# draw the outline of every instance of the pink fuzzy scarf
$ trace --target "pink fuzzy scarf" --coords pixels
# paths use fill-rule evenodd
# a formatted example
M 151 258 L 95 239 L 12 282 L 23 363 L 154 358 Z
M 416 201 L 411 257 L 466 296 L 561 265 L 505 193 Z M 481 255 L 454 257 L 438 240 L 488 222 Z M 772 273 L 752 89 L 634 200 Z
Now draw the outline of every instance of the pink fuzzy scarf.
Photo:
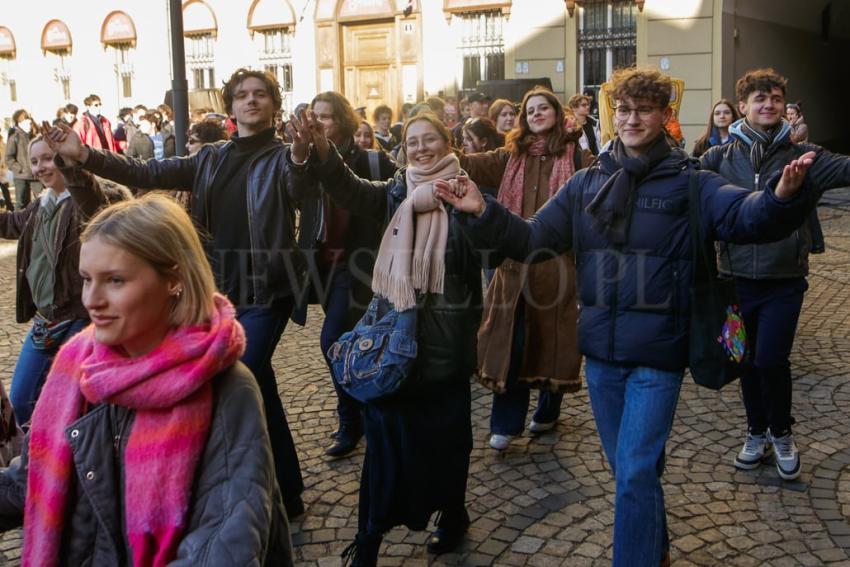
M 121 405 L 136 411 L 125 452 L 125 483 L 124 504 L 126 533 L 136 567 L 157 567 L 165 565 L 174 558 L 185 528 L 195 473 L 208 437 L 212 416 L 212 378 L 238 360 L 245 348 L 244 332 L 226 298 L 216 294 L 215 310 L 209 324 L 172 330 L 154 351 L 136 358 L 128 358 L 117 349 L 94 341 L 94 326 L 88 327 L 62 347 L 53 364 L 33 415 L 29 446 L 29 467 L 24 522 L 23 566 L 42 567 L 57 565 L 68 504 L 68 495 L 73 486 L 74 464 L 65 429 L 82 416 L 88 403 Z M 99 481 L 80 478 L 82 483 Z
M 525 164 L 528 157 L 538 157 L 547 153 L 547 138 L 543 136 L 538 136 L 534 143 L 529 147 L 527 153 L 519 154 L 511 153 L 503 175 L 497 198 L 500 203 L 513 213 L 522 216 L 523 210 L 522 206 L 525 187 Z M 575 165 L 573 161 L 573 154 L 575 150 L 575 144 L 570 141 L 562 155 L 555 157 L 555 162 L 549 178 L 549 197 L 551 198 L 558 190 L 575 172 Z

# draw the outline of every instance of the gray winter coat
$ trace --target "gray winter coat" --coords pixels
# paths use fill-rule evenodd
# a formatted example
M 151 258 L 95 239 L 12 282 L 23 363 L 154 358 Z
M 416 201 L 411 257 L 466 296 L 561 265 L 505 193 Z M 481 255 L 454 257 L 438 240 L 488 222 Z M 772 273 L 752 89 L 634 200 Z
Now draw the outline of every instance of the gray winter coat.
M 806 183 L 818 193 L 834 188 L 850 185 L 850 157 L 831 153 L 816 145 L 806 143 L 794 144 L 786 135 L 766 151 L 760 171 L 754 171 L 750 156 L 750 146 L 737 137 L 730 143 L 713 147 L 700 158 L 702 168 L 716 172 L 733 184 L 751 191 L 761 191 L 770 177 L 780 175 L 785 165 L 809 151 L 815 151 L 817 156 L 806 176 Z M 807 220 L 789 236 L 776 242 L 753 244 L 741 244 L 721 243 L 718 247 L 718 262 L 720 271 L 727 275 L 756 280 L 769 279 L 800 278 L 808 275 L 808 257 L 813 243 L 809 225 Z
M 214 378 L 214 410 L 209 437 L 197 471 L 186 529 L 175 558 L 169 565 L 176 567 L 224 566 L 292 566 L 292 555 L 287 522 L 277 484 L 259 389 L 252 375 L 244 365 L 238 363 Z M 72 449 L 75 474 L 65 525 L 60 566 L 129 566 L 132 555 L 122 527 L 124 523 L 123 483 L 124 453 L 135 414 L 133 410 L 109 404 L 100 404 L 66 428 L 66 436 Z M 28 437 L 21 457 L 14 459 L 9 469 L 0 469 L 0 531 L 22 525 L 26 490 L 28 457 Z
M 8 169 L 12 171 L 16 179 L 25 179 L 30 180 L 35 179 L 33 175 L 30 162 L 29 145 L 32 136 L 23 131 L 19 127 L 15 127 L 8 137 L 5 154 L 5 158 Z

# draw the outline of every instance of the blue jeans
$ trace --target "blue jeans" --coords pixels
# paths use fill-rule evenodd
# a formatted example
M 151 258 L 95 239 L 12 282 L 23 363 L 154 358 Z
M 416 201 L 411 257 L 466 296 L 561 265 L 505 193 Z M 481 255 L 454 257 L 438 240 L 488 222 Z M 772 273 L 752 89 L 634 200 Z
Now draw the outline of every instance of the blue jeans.
M 665 447 L 671 428 L 682 382 L 683 372 L 611 364 L 587 357 L 585 371 L 592 409 L 602 445 L 614 474 L 616 487 L 615 504 L 613 567 L 656 567 L 669 547 L 661 477 L 664 467 Z
M 17 423 L 22 427 L 29 422 L 37 400 L 54 358 L 61 345 L 85 327 L 90 322 L 86 319 L 76 319 L 67 330 L 62 339 L 55 347 L 46 350 L 35 348 L 32 338 L 32 326 L 25 337 L 13 375 L 10 393 L 10 400 L 14 409 Z
M 326 362 L 331 367 L 326 353 L 344 332 L 351 330 L 349 315 L 351 284 L 351 276 L 347 270 L 334 272 L 330 284 L 327 288 L 327 296 L 323 304 L 325 317 L 320 336 L 320 347 Z M 356 430 L 362 430 L 361 404 L 347 394 L 332 377 L 332 383 L 335 389 L 338 402 L 337 407 L 340 425 L 350 427 Z
M 511 357 L 508 374 L 505 394 L 494 393 L 491 412 L 490 427 L 492 433 L 502 435 L 517 436 L 524 430 L 530 397 L 530 389 L 518 383 L 518 377 L 521 369 L 525 339 L 524 306 L 521 302 L 517 307 L 512 342 Z M 539 395 L 537 408 L 532 419 L 539 423 L 550 423 L 556 421 L 559 417 L 563 394 L 541 391 Z
M 246 350 L 241 360 L 253 373 L 258 383 L 262 395 L 277 479 L 285 502 L 297 499 L 303 491 L 303 483 L 298 458 L 277 385 L 276 377 L 271 361 L 275 349 L 282 335 L 294 305 L 294 299 L 290 297 L 274 301 L 269 306 L 257 307 L 250 306 L 237 309 L 237 318 L 244 328 L 247 341 Z

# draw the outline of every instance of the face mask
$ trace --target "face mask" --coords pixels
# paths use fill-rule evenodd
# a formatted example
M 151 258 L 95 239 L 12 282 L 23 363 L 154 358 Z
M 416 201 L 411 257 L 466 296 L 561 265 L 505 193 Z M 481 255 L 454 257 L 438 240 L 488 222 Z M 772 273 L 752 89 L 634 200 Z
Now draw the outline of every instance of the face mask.
M 144 120 L 142 120 L 139 125 L 139 130 L 143 133 L 149 135 L 151 134 L 153 130 L 153 126 L 151 122 Z
M 29 133 L 31 129 L 32 122 L 30 119 L 26 119 L 22 121 L 18 124 L 18 125 L 20 129 L 27 133 Z
M 91 106 L 87 108 L 89 112 L 92 116 L 100 116 L 101 112 L 101 107 L 99 106 Z
M 70 114 L 71 113 L 66 113 L 64 117 L 64 119 L 68 124 L 72 123 L 74 119 L 74 115 Z

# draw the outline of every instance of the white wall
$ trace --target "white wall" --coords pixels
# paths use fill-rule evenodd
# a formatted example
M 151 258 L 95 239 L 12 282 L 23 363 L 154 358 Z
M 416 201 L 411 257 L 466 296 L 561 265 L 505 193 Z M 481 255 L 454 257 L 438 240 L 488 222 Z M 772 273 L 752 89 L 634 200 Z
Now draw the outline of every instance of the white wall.
M 102 98 L 104 115 L 114 122 L 120 102 L 112 50 L 104 48 L 100 41 L 100 29 L 105 18 L 112 10 L 121 10 L 127 13 L 135 23 L 138 41 L 132 56 L 134 62 L 133 103 L 153 106 L 163 102 L 165 92 L 171 87 L 171 63 L 167 0 L 73 0 L 30 0 L 27 10 L 5 10 L 0 13 L 0 25 L 8 27 L 15 36 L 18 57 L 12 61 L 0 60 L 0 70 L 6 70 L 17 83 L 18 102 L 9 101 L 9 88 L 0 84 L 0 120 L 9 118 L 15 109 L 25 107 L 39 120 L 52 120 L 58 107 L 72 101 L 82 109 L 82 99 L 93 92 Z M 215 51 L 215 75 L 218 86 L 238 67 L 258 65 L 258 51 L 246 27 L 251 0 L 206 0 L 218 20 L 218 33 Z M 291 0 L 296 16 L 296 30 L 293 65 L 295 101 L 310 100 L 316 91 L 313 12 L 311 0 Z M 71 100 L 64 100 L 61 87 L 53 78 L 54 57 L 41 51 L 40 40 L 43 27 L 50 19 L 60 19 L 66 23 L 72 35 L 73 50 L 65 65 L 71 76 Z M 304 5 L 309 2 L 304 20 L 298 23 Z

